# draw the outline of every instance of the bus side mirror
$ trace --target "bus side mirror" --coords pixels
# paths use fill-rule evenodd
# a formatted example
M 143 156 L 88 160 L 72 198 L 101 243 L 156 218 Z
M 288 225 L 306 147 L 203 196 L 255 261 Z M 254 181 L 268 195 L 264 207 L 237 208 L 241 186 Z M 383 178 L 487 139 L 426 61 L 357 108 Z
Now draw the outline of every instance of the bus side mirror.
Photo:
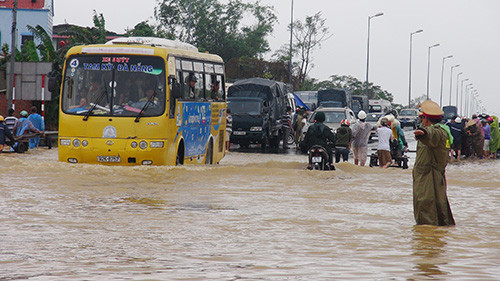
M 59 82 L 59 80 L 57 76 L 49 76 L 48 84 L 48 88 L 49 92 L 54 93 L 54 94 L 57 93 L 58 86 Z

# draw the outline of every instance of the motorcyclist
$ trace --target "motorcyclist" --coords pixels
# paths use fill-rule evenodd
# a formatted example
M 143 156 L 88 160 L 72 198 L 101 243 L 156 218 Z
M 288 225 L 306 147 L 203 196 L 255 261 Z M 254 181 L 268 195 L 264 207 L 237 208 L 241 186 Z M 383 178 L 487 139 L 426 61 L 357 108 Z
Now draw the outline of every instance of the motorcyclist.
M 329 127 L 323 124 L 325 120 L 325 116 L 324 112 L 317 112 L 314 117 L 314 123 L 308 129 L 304 139 L 304 143 L 309 151 L 312 146 L 317 145 L 321 146 L 326 149 L 329 157 L 328 162 L 330 166 L 333 166 L 332 161 L 333 163 L 333 153 L 331 148 L 328 142 L 335 144 L 336 139 L 335 135 Z

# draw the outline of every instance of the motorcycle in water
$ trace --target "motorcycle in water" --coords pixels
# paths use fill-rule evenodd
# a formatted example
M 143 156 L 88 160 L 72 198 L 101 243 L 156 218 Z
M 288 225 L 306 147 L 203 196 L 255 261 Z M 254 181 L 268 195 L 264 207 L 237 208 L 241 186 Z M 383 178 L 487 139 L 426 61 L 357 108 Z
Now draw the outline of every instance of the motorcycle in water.
M 329 156 L 327 150 L 323 147 L 318 145 L 314 145 L 308 150 L 309 164 L 307 168 L 311 170 L 313 169 L 316 170 L 335 170 L 335 167 L 329 163 Z

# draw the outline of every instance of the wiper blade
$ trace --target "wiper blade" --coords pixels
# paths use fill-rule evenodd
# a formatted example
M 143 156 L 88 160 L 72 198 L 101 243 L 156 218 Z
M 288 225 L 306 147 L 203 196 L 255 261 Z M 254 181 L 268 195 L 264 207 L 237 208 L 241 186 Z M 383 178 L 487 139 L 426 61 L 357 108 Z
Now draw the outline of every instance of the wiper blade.
M 151 96 L 144 105 L 141 110 L 136 117 L 134 121 L 135 122 L 139 122 L 140 118 L 142 114 L 147 108 L 152 101 L 153 101 L 156 96 L 157 92 L 155 90 Z
M 91 102 L 91 106 L 83 118 L 83 121 L 87 121 L 90 115 L 98 105 L 98 102 L 106 95 L 107 97 L 107 91 L 106 86 L 104 89 L 93 104 Z

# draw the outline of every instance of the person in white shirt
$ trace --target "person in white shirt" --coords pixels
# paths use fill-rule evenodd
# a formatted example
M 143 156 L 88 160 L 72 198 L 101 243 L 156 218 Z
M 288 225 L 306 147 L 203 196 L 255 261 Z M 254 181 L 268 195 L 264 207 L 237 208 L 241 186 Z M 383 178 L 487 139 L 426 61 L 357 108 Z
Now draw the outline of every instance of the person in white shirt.
M 380 126 L 377 130 L 378 140 L 378 144 L 377 148 L 379 164 L 380 168 L 386 168 L 390 166 L 392 162 L 390 151 L 390 143 L 393 138 L 393 133 L 389 126 L 390 126 L 388 119 L 384 117 L 380 121 Z

